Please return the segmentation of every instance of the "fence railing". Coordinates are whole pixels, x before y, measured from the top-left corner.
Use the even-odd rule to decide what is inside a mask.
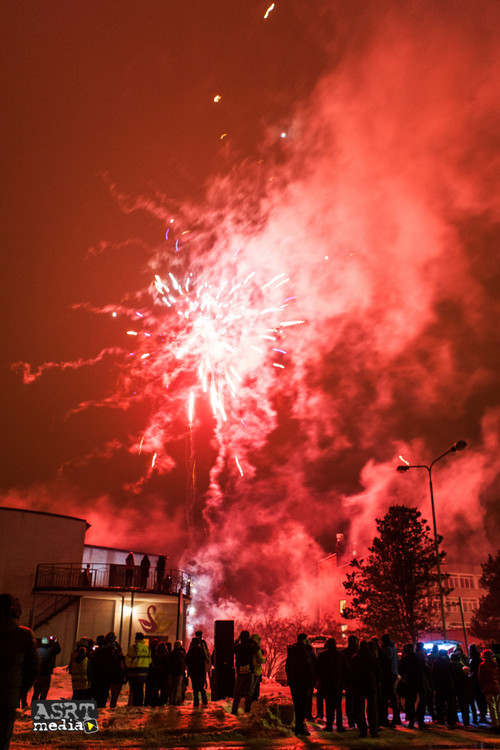
[[[163,577],[159,580],[156,570],[151,570],[146,578],[139,566],[127,570],[125,565],[109,563],[95,563],[88,566],[78,563],[38,564],[34,590],[58,590],[95,588],[104,589],[132,589],[169,594],[177,594],[181,590],[185,596],[191,596],[192,577],[187,573],[174,569],[166,570]]]

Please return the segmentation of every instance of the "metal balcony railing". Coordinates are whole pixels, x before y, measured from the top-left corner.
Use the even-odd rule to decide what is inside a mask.
[[[91,563],[89,568],[79,563],[59,563],[55,564],[41,564],[37,566],[37,572],[34,586],[34,590],[79,590],[91,588],[102,589],[135,590],[176,595],[181,590],[185,596],[191,596],[192,577],[187,573],[174,569],[166,570],[162,580],[158,580],[156,570],[150,570],[148,577],[144,580],[139,565],[132,571],[127,571],[125,565],[109,563]]]

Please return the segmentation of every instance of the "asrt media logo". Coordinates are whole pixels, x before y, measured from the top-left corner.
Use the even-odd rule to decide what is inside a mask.
[[[73,700],[33,700],[31,706],[31,715],[34,732],[44,731],[82,731],[88,734],[98,731],[98,714],[96,701],[91,699],[77,699]]]

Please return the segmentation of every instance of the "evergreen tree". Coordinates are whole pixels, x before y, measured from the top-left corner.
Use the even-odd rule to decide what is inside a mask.
[[[500,550],[498,550],[495,558],[490,554],[486,563],[482,564],[483,574],[480,580],[481,586],[488,590],[488,593],[480,599],[479,608],[474,612],[471,622],[471,631],[475,636],[493,641],[500,642]]]
[[[389,632],[397,639],[416,642],[423,633],[430,631],[439,619],[436,558],[434,541],[430,534],[430,529],[417,507],[391,506],[383,519],[376,519],[378,534],[373,540],[367,559],[351,561],[352,572],[348,574],[344,586],[348,594],[352,597],[350,605],[344,609],[343,616],[348,619],[357,618],[365,628],[377,633]],[[444,559],[445,553],[440,551],[440,560]]]

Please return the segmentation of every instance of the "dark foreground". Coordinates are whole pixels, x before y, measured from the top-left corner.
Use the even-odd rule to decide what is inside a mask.
[[[404,726],[393,729],[382,729],[377,738],[359,738],[357,730],[349,730],[342,734],[325,732],[320,722],[309,722],[310,736],[297,738],[290,723],[290,705],[264,696],[249,715],[231,716],[229,702],[222,701],[194,710],[191,705],[161,708],[134,708],[120,707],[114,710],[106,709],[99,710],[99,731],[88,735],[83,732],[33,732],[29,710],[20,716],[16,724],[11,746],[12,750],[31,748],[77,748],[109,750],[156,748],[223,748],[229,750],[252,747],[266,748],[277,747],[291,749],[296,748],[426,748],[500,748],[500,736],[486,726],[454,729],[433,725],[424,730],[411,730]]]
[[[194,709],[189,694],[184,705],[155,708],[128,708],[128,687],[123,690],[116,709],[99,709],[98,731],[88,735],[81,731],[34,732],[29,708],[18,714],[11,743],[11,750],[66,748],[86,750],[139,750],[177,748],[240,750],[244,748],[281,748],[288,750],[317,750],[321,748],[347,748],[355,750],[386,748],[421,748],[428,750],[454,748],[460,750],[468,748],[500,748],[500,735],[494,734],[488,725],[452,728],[430,724],[423,730],[411,730],[403,725],[395,729],[382,729],[377,738],[360,739],[358,730],[353,729],[341,734],[324,732],[322,722],[308,722],[310,736],[297,738],[293,733],[293,711],[288,690],[274,683],[263,684],[262,698],[254,704],[249,714],[231,715],[231,703],[227,700],[209,702],[208,706]],[[57,668],[48,699],[71,698],[70,678],[62,668]]]

